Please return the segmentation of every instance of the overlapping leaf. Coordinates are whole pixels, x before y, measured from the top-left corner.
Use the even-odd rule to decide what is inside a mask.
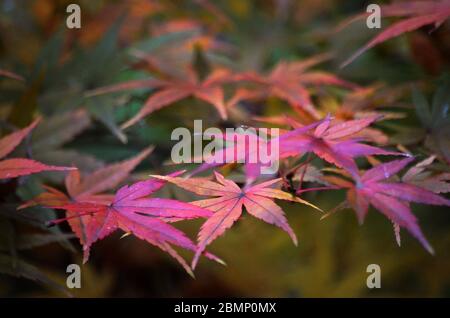
[[[436,157],[431,155],[430,157],[418,163],[412,167],[403,175],[402,180],[403,182],[412,184],[428,190],[435,193],[446,193],[450,192],[450,173],[444,173],[444,172],[435,174],[431,171],[426,169],[432,164]]]
[[[176,221],[211,216],[213,212],[194,205],[170,199],[148,198],[149,195],[158,190],[164,185],[164,181],[151,179],[147,181],[141,181],[130,186],[125,186],[119,189],[110,204],[83,202],[68,203],[59,207],[75,215],[62,219],[64,220],[74,217],[80,220],[79,224],[72,227],[75,233],[83,243],[84,261],[88,260],[90,249],[93,243],[106,237],[119,229],[132,234],[158,247],[172,256],[182,265],[189,274],[194,275],[184,259],[170,246],[174,245],[193,251],[198,251],[195,245],[183,232],[166,223],[172,219]],[[212,255],[207,253],[208,258],[220,261]]]
[[[323,120],[314,123],[288,132],[280,136],[280,157],[283,158],[291,156],[297,156],[305,153],[312,152],[324,160],[348,171],[354,176],[358,176],[358,168],[353,158],[362,156],[381,155],[399,155],[399,153],[385,150],[380,148],[361,143],[361,138],[356,138],[353,136],[377,120],[377,117],[372,117],[342,122],[336,124],[332,124],[332,118],[328,117]]]
[[[128,160],[106,166],[82,178],[79,171],[73,171],[67,175],[65,179],[66,193],[49,186],[43,186],[47,190],[33,199],[23,204],[20,208],[24,208],[36,205],[51,207],[57,207],[69,204],[84,203],[107,205],[112,202],[114,196],[104,192],[114,188],[126,179],[131,171],[146,157],[150,154],[153,148],[148,148],[136,156]],[[81,217],[77,217],[78,213],[67,209],[66,216],[72,231],[76,233],[82,245],[86,243],[86,235],[84,232],[87,227],[90,220],[89,216]]]
[[[240,73],[235,78],[240,81],[246,81],[257,84],[257,88],[253,89],[239,89],[236,93],[233,99],[228,102],[231,106],[242,100],[253,99],[259,99],[270,96],[275,96],[286,101],[292,106],[294,110],[299,111],[304,115],[305,113],[316,119],[321,117],[318,111],[312,102],[310,94],[308,90],[309,87],[328,85],[350,88],[356,88],[357,86],[338,77],[329,73],[318,71],[306,71],[311,67],[329,58],[329,55],[318,55],[302,61],[294,62],[279,62],[267,76],[261,75],[254,72]]]
[[[17,177],[45,171],[57,171],[74,170],[75,168],[46,165],[35,160],[22,158],[12,158],[0,161],[0,179],[5,179]],[[10,134],[0,139],[0,159],[3,158],[12,152],[22,141],[39,122],[40,119],[36,119],[34,122],[25,128]]]
[[[199,245],[192,263],[192,267],[195,268],[201,253],[205,250],[206,246],[210,244],[218,237],[224,234],[241,216],[243,207],[245,207],[248,213],[270,224],[276,225],[288,233],[294,243],[297,244],[297,239],[295,234],[289,225],[283,211],[278,205],[273,202],[273,199],[279,199],[302,203],[318,209],[317,207],[306,201],[278,189],[269,188],[282,179],[275,179],[249,187],[241,189],[237,184],[232,181],[225,179],[220,173],[214,172],[217,182],[211,181],[204,181],[200,182],[194,178],[189,179],[167,176],[152,176],[152,177],[171,182],[188,191],[204,196],[211,196],[216,198],[214,198],[191,202],[196,205],[214,212],[214,214],[203,224],[198,236]]]
[[[147,148],[135,157],[124,161],[106,166],[97,170],[92,173],[87,175],[82,178],[79,171],[73,171],[66,176],[65,183],[67,194],[49,186],[45,186],[47,192],[42,193],[32,200],[22,205],[23,208],[35,205],[39,205],[51,207],[63,205],[67,203],[79,201],[80,202],[103,203],[107,204],[111,202],[113,196],[104,192],[113,189],[127,178],[131,171],[146,157],[152,152],[153,148]]]
[[[373,206],[387,217],[397,226],[407,229],[425,248],[429,253],[434,253],[433,249],[424,236],[418,224],[416,217],[412,214],[409,203],[413,202],[431,205],[441,205],[450,206],[450,200],[441,197],[428,190],[406,183],[391,181],[391,177],[400,171],[415,159],[413,158],[408,158],[397,160],[378,165],[369,170],[367,170],[355,184],[345,180],[333,177],[326,179],[337,185],[348,189],[347,194],[347,201],[356,212],[359,222],[362,223],[369,210],[369,205]],[[396,235],[399,239],[399,229],[396,229]]]
[[[153,79],[132,81],[101,88],[91,91],[89,95],[96,95],[100,94],[120,91],[129,89],[144,88],[153,88],[158,90],[148,98],[139,112],[132,118],[122,125],[122,129],[133,125],[140,120],[155,111],[162,108],[170,105],[189,96],[193,96],[214,106],[219,113],[222,119],[226,119],[227,117],[224,100],[224,95],[222,87],[223,83],[233,80],[230,72],[222,69],[214,70],[205,80],[200,81],[195,74],[191,72],[187,79],[179,79],[175,78],[167,80],[157,80]]]

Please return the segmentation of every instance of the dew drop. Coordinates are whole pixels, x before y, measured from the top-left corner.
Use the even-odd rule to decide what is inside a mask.
[[[385,179],[389,178],[389,175],[390,177],[388,170],[387,172],[386,167],[383,167],[383,171]]]

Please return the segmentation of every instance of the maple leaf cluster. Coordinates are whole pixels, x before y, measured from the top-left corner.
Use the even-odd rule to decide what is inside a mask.
[[[236,223],[245,212],[286,232],[296,246],[298,242],[295,230],[289,225],[287,216],[275,200],[282,200],[304,205],[321,212],[320,208],[303,198],[306,192],[342,190],[346,192],[345,205],[354,209],[359,223],[363,222],[371,206],[384,215],[393,223],[396,239],[400,245],[400,229],[404,228],[423,245],[428,252],[434,253],[411,210],[411,203],[450,206],[450,201],[440,194],[450,192],[448,174],[433,174],[427,168],[436,159],[446,162],[438,153],[412,167],[401,176],[402,171],[416,159],[406,148],[400,145],[394,148],[378,123],[398,116],[367,106],[367,101],[377,88],[360,87],[333,74],[311,69],[331,58],[331,54],[322,54],[298,61],[280,61],[268,73],[252,70],[237,72],[223,66],[209,65],[205,75],[192,63],[186,63],[174,73],[162,56],[155,56],[142,50],[133,50],[132,54],[140,61],[132,66],[159,76],[131,80],[86,90],[83,95],[87,99],[145,89],[145,99],[141,108],[119,127],[108,125],[121,137],[124,131],[151,116],[161,109],[191,99],[214,106],[222,122],[235,121],[247,103],[263,103],[269,99],[274,98],[288,105],[288,111],[280,116],[252,116],[253,122],[268,123],[283,127],[281,134],[266,141],[259,140],[257,149],[240,151],[239,145],[232,145],[216,152],[215,157],[227,157],[227,164],[203,164],[188,172],[182,170],[166,175],[153,174],[129,185],[123,185],[133,170],[152,153],[153,147],[147,148],[134,157],[124,161],[104,166],[90,173],[82,173],[77,168],[48,165],[28,158],[11,158],[0,161],[0,179],[9,179],[46,171],[68,171],[65,177],[65,190],[45,185],[45,191],[21,205],[21,209],[36,205],[65,211],[65,217],[51,221],[48,225],[53,226],[66,221],[83,246],[84,262],[88,261],[93,244],[120,230],[146,241],[172,256],[192,276],[201,256],[220,263],[225,263],[206,249]],[[385,30],[346,61],[345,66],[370,48],[393,37],[429,24],[439,27],[450,15],[450,1],[420,1],[382,6],[382,15],[386,17],[406,17]],[[252,155],[274,142],[279,145],[280,171],[269,176],[260,174],[261,165],[247,161]],[[0,139],[0,158],[6,157],[25,139],[41,120],[37,118],[32,124]],[[317,106],[314,92],[329,87],[338,88],[345,93],[344,101],[333,110]],[[203,198],[189,202],[161,197],[157,194],[168,182]],[[213,50],[219,46],[211,36],[197,36],[181,48],[179,54],[195,51],[198,43],[203,43],[202,50]],[[174,226],[175,223],[199,218],[205,220],[199,231],[196,242]],[[176,21],[158,29],[161,34],[197,25],[193,23]],[[241,162],[244,169],[243,182],[235,181],[227,168],[239,170]],[[5,70],[0,70],[0,76],[23,82],[24,77]],[[190,265],[175,248],[191,251],[194,255]],[[196,177],[197,173],[212,170],[207,177]],[[307,187],[305,183],[319,183],[320,187]]]
[[[143,159],[150,154],[153,148],[146,149],[134,158],[104,167],[82,178],[78,170],[70,171],[65,180],[67,194],[51,187],[46,187],[46,191],[20,207],[25,208],[36,204],[66,211],[66,218],[52,221],[51,226],[66,220],[83,245],[84,261],[88,261],[91,245],[119,229],[142,239],[170,254],[192,275],[201,254],[222,263],[220,259],[205,250],[216,238],[222,235],[241,217],[244,208],[250,215],[283,229],[297,245],[297,238],[280,206],[275,203],[274,199],[291,201],[304,204],[321,211],[318,207],[299,197],[304,191],[347,188],[347,202],[356,211],[358,219],[362,224],[371,204],[394,223],[398,242],[400,227],[405,228],[424,245],[429,252],[434,252],[422,233],[410,209],[409,202],[450,206],[450,201],[408,181],[424,170],[409,173],[409,177],[405,175],[403,182],[391,181],[393,176],[415,159],[401,152],[390,151],[363,143],[360,132],[380,118],[376,117],[345,121],[335,121],[328,116],[309,125],[289,130],[279,136],[280,158],[300,157],[306,154],[314,154],[337,167],[342,177],[319,175],[318,181],[329,185],[321,189],[303,189],[299,187],[295,193],[290,193],[273,186],[288,180],[286,176],[257,183],[258,175],[253,173],[251,181],[242,187],[215,171],[216,181],[193,177],[180,177],[181,171],[166,176],[152,175],[150,179],[121,187],[114,195],[103,193],[119,185]],[[164,186],[168,181],[190,192],[211,198],[188,203],[170,199],[148,197]],[[182,232],[171,225],[171,223],[195,218],[207,218],[198,235],[198,244],[194,243]],[[354,160],[355,157],[369,157],[374,155],[404,156],[408,158],[381,163],[361,174]],[[190,267],[171,245],[191,250],[196,254]],[[243,157],[236,157],[235,160],[248,158],[248,153],[239,152]],[[224,152],[238,153],[232,148],[226,148]],[[308,162],[304,162],[303,179]],[[260,171],[254,167],[247,170]],[[256,165],[247,163],[243,165]]]

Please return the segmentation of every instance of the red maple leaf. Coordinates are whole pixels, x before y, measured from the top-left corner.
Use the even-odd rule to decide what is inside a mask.
[[[217,69],[210,74],[206,79],[200,82],[194,72],[188,72],[187,79],[171,78],[168,80],[158,80],[152,79],[131,81],[101,88],[92,91],[87,95],[91,96],[100,94],[140,88],[153,88],[158,90],[148,98],[139,112],[132,118],[123,124],[121,128],[126,128],[133,125],[141,119],[155,111],[190,96],[193,96],[214,106],[219,113],[222,119],[227,119],[227,114],[224,101],[224,93],[222,87],[224,83],[233,79],[230,73],[224,69]]]
[[[293,128],[300,128],[306,125],[302,123],[303,118],[296,116],[292,116],[285,114],[275,116],[254,116],[253,119],[259,122],[272,124],[273,125],[285,126]],[[354,116],[354,113],[347,112],[343,109],[343,113],[345,112],[345,116],[342,116],[343,114],[338,112],[334,114],[334,125],[340,122],[344,123],[346,121],[353,119],[360,119],[378,117],[381,121],[381,119],[385,120],[394,117],[389,114],[374,111],[365,113],[361,112],[357,114],[359,116]],[[365,127],[365,128],[353,136],[356,137],[361,137],[369,141],[379,144],[386,144],[388,141],[388,136],[384,134],[381,130],[369,127]],[[281,134],[286,131],[280,129]],[[346,106],[344,105],[339,109],[341,110]]]
[[[405,33],[418,29],[423,26],[433,24],[436,29],[450,16],[450,0],[432,0],[430,1],[409,1],[382,6],[381,7],[381,16],[384,17],[406,17],[405,18],[388,27],[355,53],[340,66],[344,67],[352,62],[367,50],[381,43]],[[348,20],[339,27],[339,29],[351,22],[362,18],[366,18],[369,14],[362,14]]]
[[[430,253],[434,253],[433,249],[426,239],[421,230],[415,217],[410,210],[409,202],[422,203],[432,205],[443,205],[450,206],[450,200],[441,197],[426,189],[410,184],[388,180],[414,160],[414,158],[408,158],[397,160],[378,165],[365,172],[355,183],[342,179],[334,177],[328,177],[327,180],[343,188],[348,188],[347,195],[347,201],[356,212],[359,222],[363,223],[364,219],[368,212],[370,204],[391,220],[397,228],[396,233],[399,243],[399,228],[402,227],[407,229]]]
[[[356,88],[356,85],[343,80],[332,74],[319,71],[306,71],[311,67],[329,58],[329,55],[323,54],[298,62],[279,62],[268,75],[261,75],[254,72],[247,72],[236,75],[235,80],[252,82],[258,85],[255,89],[241,89],[237,91],[235,95],[228,103],[231,106],[242,100],[253,99],[259,99],[271,96],[275,96],[288,102],[295,111],[299,111],[303,115],[306,113],[316,119],[320,118],[320,115],[314,106],[307,88],[313,86],[331,85],[336,86],[341,86],[349,88]]]
[[[134,157],[124,161],[105,166],[82,178],[79,171],[72,171],[66,176],[65,183],[67,194],[49,186],[43,186],[47,191],[40,194],[31,200],[21,205],[18,209],[21,209],[36,205],[44,206],[54,208],[67,205],[85,207],[83,206],[94,207],[98,204],[100,208],[110,204],[113,200],[115,196],[104,192],[114,188],[126,179],[134,168],[146,157],[152,152],[153,148],[151,147],[144,150]],[[88,215],[84,216],[78,216],[83,209],[78,210],[66,209],[66,220],[79,239],[81,244],[85,246],[88,242],[86,230],[90,227],[90,222],[96,222],[97,218],[93,218]],[[85,260],[88,257],[89,251],[85,252]]]
[[[79,171],[72,171],[65,177],[65,183],[67,194],[49,186],[43,186],[47,191],[40,194],[31,200],[20,206],[20,208],[25,208],[31,206],[38,205],[51,207],[54,206],[59,206],[74,202],[84,202],[105,204],[109,204],[113,200],[113,195],[104,193],[105,191],[113,189],[127,178],[132,170],[146,157],[152,152],[153,148],[149,147],[134,157],[124,161],[108,165],[93,172],[87,175],[82,178]]]
[[[354,176],[358,176],[358,168],[353,159],[356,157],[375,155],[401,155],[397,152],[387,151],[380,148],[361,143],[362,138],[353,137],[378,119],[378,117],[371,117],[341,122],[334,124],[329,116],[326,118],[307,126],[301,127],[281,135],[279,139],[280,154],[280,158],[285,158],[291,156],[295,156],[311,152],[328,162],[345,169]]]
[[[8,179],[45,171],[58,171],[73,170],[77,168],[54,166],[46,165],[40,162],[31,159],[19,158],[13,158],[0,161],[0,179]],[[39,118],[28,126],[20,130],[10,134],[0,139],[0,159],[3,158],[12,152],[22,141],[39,122]]]
[[[204,196],[213,196],[214,198],[191,202],[196,205],[214,212],[214,214],[203,224],[198,236],[198,248],[192,263],[192,268],[196,267],[199,257],[206,247],[221,235],[237,221],[242,214],[242,208],[245,207],[248,213],[270,224],[274,224],[288,233],[295,245],[297,245],[297,240],[296,236],[288,223],[283,211],[278,205],[273,202],[273,199],[280,199],[302,203],[313,207],[319,209],[310,203],[281,190],[269,187],[282,180],[276,179],[241,189],[235,182],[225,179],[220,173],[214,172],[217,182],[206,180],[199,181],[194,178],[187,179],[183,178],[167,176],[160,176],[154,175],[153,177],[173,183],[186,190]]]
[[[124,186],[117,191],[111,203],[107,204],[84,202],[69,203],[56,208],[63,209],[74,216],[52,221],[52,225],[74,218],[80,220],[77,226],[72,225],[75,233],[83,244],[84,256],[84,263],[88,260],[90,249],[93,243],[106,237],[119,229],[132,234],[144,240],[168,253],[178,261],[191,276],[193,276],[192,270],[181,256],[170,245],[178,246],[193,251],[197,251],[197,247],[183,232],[168,224],[168,222],[211,216],[213,212],[195,205],[170,199],[154,198],[148,198],[149,195],[158,190],[164,185],[164,181],[151,179],[146,181],[138,182],[130,186]],[[207,252],[206,256],[217,261],[222,261]],[[175,172],[174,176],[180,174]]]
[[[364,130],[371,124],[381,117],[373,116],[365,118],[347,121],[332,120],[329,115],[324,119],[304,126],[289,118],[286,120],[292,125],[299,128],[286,132],[280,136],[270,139],[251,134],[232,134],[224,139],[233,141],[231,145],[216,151],[213,155],[202,158],[207,162],[194,170],[191,175],[198,173],[202,171],[228,163],[244,163],[247,183],[250,184],[260,176],[262,166],[261,159],[261,153],[267,153],[272,147],[272,142],[278,142],[279,150],[279,158],[272,158],[276,160],[294,156],[300,156],[306,153],[314,153],[322,159],[348,171],[354,176],[358,176],[358,168],[353,159],[360,156],[381,155],[400,155],[400,153],[389,151],[376,147],[361,143],[365,138]]]

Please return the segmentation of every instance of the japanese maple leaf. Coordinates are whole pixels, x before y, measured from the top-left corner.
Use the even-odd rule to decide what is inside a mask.
[[[114,199],[112,195],[103,192],[113,189],[127,178],[132,170],[145,158],[153,151],[153,147],[149,147],[134,157],[124,161],[108,165],[97,170],[87,175],[82,178],[79,171],[72,171],[65,177],[65,183],[67,194],[52,187],[44,186],[47,191],[40,194],[33,199],[23,204],[20,208],[24,208],[35,205],[41,205],[50,207],[55,206],[59,206],[73,202],[84,202],[108,204]],[[73,222],[69,221],[70,225]]]
[[[168,253],[178,261],[191,276],[193,276],[192,270],[182,257],[170,245],[178,246],[193,251],[197,251],[196,245],[181,231],[167,223],[168,222],[211,216],[213,212],[195,205],[170,199],[156,198],[147,197],[161,188],[165,181],[152,179],[145,181],[141,181],[129,186],[124,186],[117,191],[111,203],[107,204],[84,202],[71,203],[57,207],[71,213],[80,220],[79,225],[72,228],[83,244],[84,262],[88,260],[91,247],[93,243],[106,237],[119,229],[132,234],[144,240]],[[71,219],[69,217],[53,221],[54,224]],[[205,253],[207,257],[219,261],[215,256]],[[175,172],[174,176],[180,174]]]
[[[301,127],[281,135],[279,139],[280,157],[283,158],[300,155],[305,153],[312,152],[324,160],[348,171],[354,176],[358,176],[358,168],[354,161],[355,157],[375,155],[398,155],[401,153],[387,151],[380,148],[361,143],[362,139],[353,136],[360,132],[378,119],[380,117],[371,117],[341,122],[334,124],[329,116],[326,118],[307,126]]]
[[[332,74],[318,71],[312,71],[306,72],[307,69],[329,58],[329,55],[324,54],[307,59],[303,61],[295,62],[279,62],[268,75],[262,75],[252,72],[241,73],[236,76],[236,80],[247,81],[257,84],[259,87],[255,89],[241,89],[237,91],[235,95],[228,103],[232,106],[241,100],[252,99],[258,99],[270,96],[275,96],[288,102],[295,111],[299,111],[303,116],[305,112],[315,119],[320,118],[320,115],[312,103],[308,87],[315,86],[330,85],[341,86],[355,89],[356,85],[345,81]]]
[[[66,176],[65,183],[67,194],[52,187],[44,186],[47,191],[40,194],[36,197],[20,206],[20,210],[31,206],[38,205],[54,208],[70,204],[91,204],[108,205],[113,201],[114,196],[105,192],[114,188],[126,179],[134,168],[145,158],[150,154],[153,148],[149,147],[134,157],[121,162],[108,165],[82,178],[79,171],[72,171]],[[66,210],[66,219],[72,230],[80,240],[83,246],[86,242],[86,235],[85,230],[91,220],[88,216],[84,217],[79,217],[79,212],[70,210]]]
[[[352,62],[367,50],[381,43],[405,33],[418,29],[423,26],[428,25],[433,25],[437,29],[450,15],[450,0],[432,0],[428,1],[408,1],[381,6],[381,17],[405,17],[401,20],[388,27],[355,53],[340,66],[344,67]],[[354,21],[358,19],[367,17],[369,14],[362,14],[351,19],[350,22]]]
[[[0,161],[0,179],[5,179],[17,177],[45,171],[58,171],[73,170],[77,168],[47,165],[34,160],[22,158],[11,158]],[[8,135],[0,139],[0,159],[2,159],[13,151],[39,122],[41,119],[36,119],[32,124],[22,129]]]
[[[421,230],[415,217],[410,210],[409,202],[422,203],[432,205],[441,205],[450,206],[450,200],[441,197],[426,189],[410,184],[388,180],[414,160],[414,158],[407,158],[378,165],[368,170],[354,183],[342,179],[332,178],[326,179],[337,185],[348,189],[347,194],[347,201],[356,212],[359,222],[362,224],[371,204],[373,206],[392,221],[396,226],[405,228],[423,245],[428,252],[433,253],[433,249],[426,239]],[[397,231],[397,240],[399,243],[399,236]]]
[[[299,116],[292,116],[285,114],[277,116],[254,116],[253,119],[259,122],[267,123],[275,125],[286,126],[293,128],[300,128],[305,126],[302,122],[302,118]],[[353,136],[356,137],[361,137],[368,141],[371,141],[378,144],[386,144],[388,141],[388,136],[384,134],[381,130],[369,127],[366,127],[362,130]],[[338,112],[334,113],[335,117],[334,123],[337,124],[337,123],[347,121],[351,119],[358,119],[378,117],[378,118],[382,119],[393,118],[388,115],[384,113],[375,112],[361,113],[357,116],[353,116],[354,114],[346,113],[344,117],[340,111],[345,106],[341,106]],[[281,134],[285,131],[280,130]]]
[[[237,221],[242,214],[242,208],[245,207],[248,213],[270,224],[276,225],[288,233],[295,245],[297,245],[297,239],[286,218],[283,211],[278,205],[274,203],[273,199],[280,199],[302,203],[317,208],[310,203],[281,190],[269,187],[282,180],[276,179],[241,189],[235,182],[226,179],[220,174],[215,171],[215,177],[217,182],[206,180],[199,181],[194,178],[187,179],[183,178],[167,176],[159,176],[153,175],[152,177],[171,182],[184,189],[199,195],[216,197],[214,198],[191,202],[194,204],[203,208],[213,211],[214,213],[202,226],[198,236],[198,248],[192,263],[192,269],[196,267],[199,257],[206,247],[221,235]]]
[[[196,75],[192,72],[189,72],[187,79],[182,79],[174,78],[167,80],[156,80],[152,79],[146,80],[137,80],[100,88],[90,92],[89,96],[111,92],[115,92],[128,89],[145,88],[154,88],[158,90],[148,98],[139,112],[132,118],[123,124],[121,128],[126,128],[133,125],[146,116],[157,110],[170,105],[187,97],[193,96],[214,106],[219,113],[222,119],[226,119],[227,115],[224,100],[224,93],[222,87],[223,83],[232,79],[231,75],[227,70],[219,69],[214,71],[204,80],[200,82]]]
[[[272,143],[278,142],[279,152],[279,158],[272,158],[277,160],[293,156],[297,156],[312,152],[323,159],[341,168],[345,168],[355,176],[359,175],[358,170],[353,158],[362,156],[377,155],[397,155],[401,153],[387,151],[380,148],[361,143],[365,136],[364,130],[372,123],[379,119],[379,115],[348,121],[342,121],[332,120],[329,116],[322,120],[306,126],[302,125],[291,118],[285,119],[289,124],[298,128],[271,139],[263,139],[256,135],[247,134],[235,139],[231,145],[217,151],[213,155],[202,158],[207,161],[191,173],[194,174],[227,163],[244,163],[247,182],[251,183],[260,176],[262,165],[260,158],[261,152],[267,153],[272,147]]]

